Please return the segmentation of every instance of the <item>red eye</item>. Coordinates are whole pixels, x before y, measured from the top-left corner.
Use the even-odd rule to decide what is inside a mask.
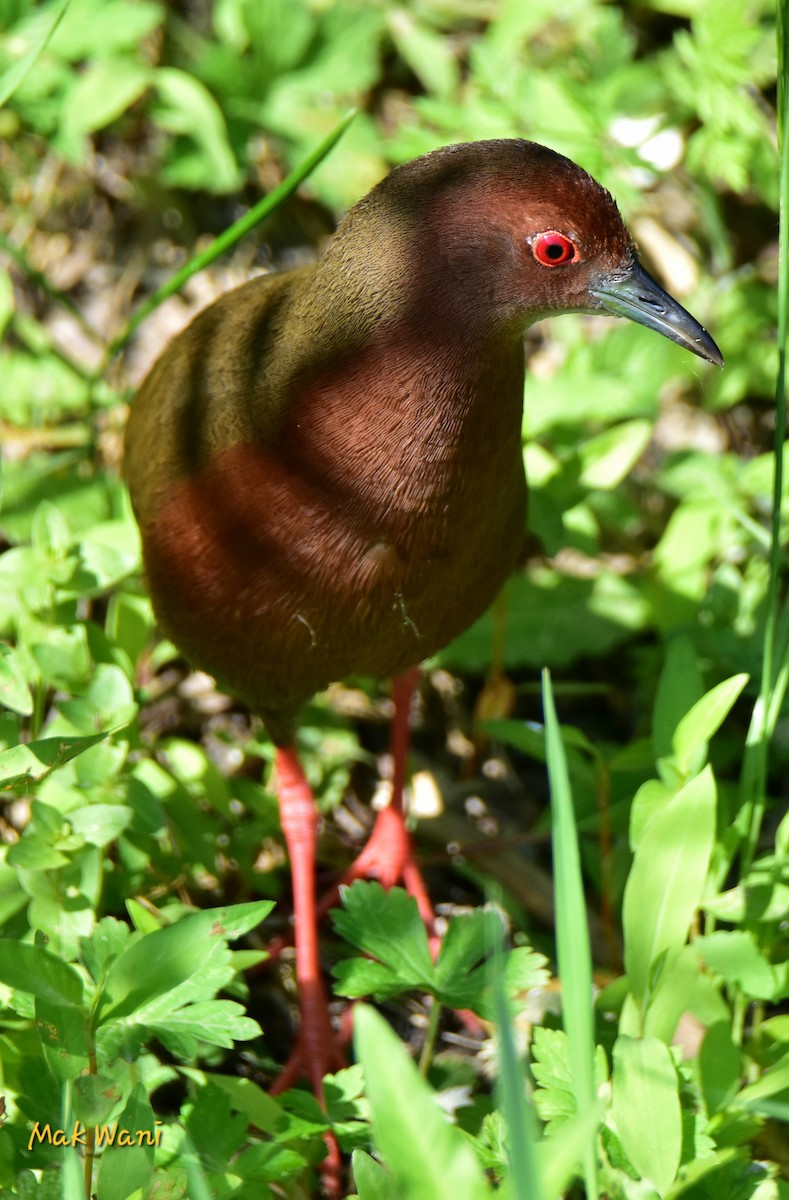
[[[556,232],[547,232],[537,236],[532,243],[532,252],[536,260],[542,265],[549,267],[561,266],[573,261],[580,257],[578,249],[574,242],[562,233]]]

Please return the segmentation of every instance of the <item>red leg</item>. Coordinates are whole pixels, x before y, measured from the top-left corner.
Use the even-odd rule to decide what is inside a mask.
[[[294,748],[277,748],[275,762],[277,791],[280,805],[281,822],[290,858],[294,901],[296,972],[299,994],[301,1027],[293,1054],[271,1089],[273,1095],[285,1090],[302,1077],[308,1078],[319,1102],[325,1106],[323,1075],[344,1065],[343,1057],[331,1026],[326,995],[319,964],[314,877],[318,816],[313,796]],[[328,1155],[321,1166],[325,1188],[330,1197],[339,1196],[341,1188],[341,1162],[336,1139],[330,1134],[326,1136]]]
[[[389,805],[378,814],[373,831],[365,847],[340,880],[340,884],[348,884],[357,879],[374,877],[387,889],[401,881],[417,902],[420,913],[429,931],[433,934],[435,918],[425,885],[415,860],[410,836],[407,829],[404,802],[407,761],[410,739],[410,708],[421,675],[418,667],[393,679],[392,691],[394,710],[390,744],[393,766],[392,794]],[[317,915],[321,916],[338,902],[338,884],[319,902]]]

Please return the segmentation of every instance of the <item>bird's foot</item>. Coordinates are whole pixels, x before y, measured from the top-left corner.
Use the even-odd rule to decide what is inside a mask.
[[[422,875],[416,862],[404,815],[397,807],[390,805],[379,813],[372,833],[366,845],[338,882],[317,904],[317,915],[321,918],[338,903],[340,886],[349,884],[359,879],[375,879],[388,890],[400,882],[416,901],[421,916],[427,928],[433,951],[437,952],[438,942],[435,933],[435,916]]]
[[[294,1086],[300,1078],[307,1080],[321,1107],[325,1109],[324,1075],[347,1066],[341,1043],[332,1027],[323,982],[319,979],[311,983],[301,983],[300,994],[301,1026],[295,1046],[287,1062],[269,1090],[271,1095],[278,1095]],[[339,1200],[342,1194],[342,1160],[337,1140],[333,1132],[329,1131],[323,1136],[328,1153],[320,1165],[322,1191],[328,1200]]]

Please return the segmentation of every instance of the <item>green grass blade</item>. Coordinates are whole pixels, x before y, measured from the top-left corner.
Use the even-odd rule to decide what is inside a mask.
[[[545,669],[542,674],[547,756],[551,796],[558,970],[562,988],[564,1024],[568,1039],[577,1110],[582,1118],[595,1104],[594,1044],[591,955],[576,826],[566,759],[554,703],[549,672]],[[598,1171],[595,1142],[590,1137],[584,1159],[584,1173],[588,1198],[599,1195]]]
[[[776,386],[776,416],[774,442],[774,474],[769,562],[770,568],[760,690],[747,738],[741,783],[745,834],[741,854],[743,875],[749,870],[756,852],[765,806],[769,744],[779,706],[774,703],[776,689],[780,692],[786,685],[786,661],[776,661],[777,630],[781,576],[781,499],[783,487],[783,447],[786,437],[786,353],[789,328],[789,139],[786,134],[789,121],[789,88],[786,81],[789,68],[789,21],[787,17],[787,0],[779,0],[777,30],[779,71],[778,76],[778,111],[780,166],[780,203],[778,301],[778,336],[779,358]]]
[[[194,257],[144,302],[132,317],[123,331],[112,343],[108,352],[108,360],[122,349],[139,326],[163,301],[181,289],[190,278],[208,266],[250,232],[281,205],[317,167],[330,152],[345,133],[355,116],[353,109],[303,162],[280,184],[269,193],[247,213],[216,238],[204,251]]]
[[[404,1047],[382,1017],[371,1007],[359,1004],[354,1008],[354,1042],[358,1059],[363,1067],[375,1144],[404,1200],[490,1200],[492,1191],[471,1147],[458,1128],[448,1122],[440,1109],[428,1084],[422,1079]]]
[[[508,1132],[507,1149],[510,1171],[511,1194],[515,1200],[548,1200],[548,1194],[543,1184],[537,1158],[537,1128],[532,1109],[527,1101],[524,1084],[524,1070],[517,1053],[504,986],[504,967],[501,946],[497,940],[493,960],[493,978],[492,982],[496,1019],[499,1066],[498,1091],[500,1109]]]
[[[50,23],[38,41],[28,51],[25,55],[0,76],[0,107],[2,107],[27,77],[58,26],[71,0],[62,0]]]

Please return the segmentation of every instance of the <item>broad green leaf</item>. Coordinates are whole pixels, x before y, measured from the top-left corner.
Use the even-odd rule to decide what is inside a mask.
[[[78,1007],[83,1003],[83,982],[75,969],[42,947],[7,939],[0,939],[0,982],[21,992],[27,992],[50,1003]]]
[[[332,923],[339,933],[358,948],[382,962],[393,970],[403,982],[404,986],[417,986],[433,978],[433,966],[425,926],[420,916],[416,902],[404,889],[394,888],[387,892],[379,883],[358,881],[343,891],[343,908],[332,911]]]
[[[101,1154],[98,1177],[97,1200],[128,1200],[137,1189],[146,1190],[152,1177],[156,1134],[158,1125],[145,1089],[138,1083],[117,1120],[118,1129],[113,1144],[105,1146]]]
[[[36,1025],[44,1057],[55,1080],[61,1083],[75,1080],[89,1067],[89,1056],[88,1017],[81,1009],[37,996],[35,1005]]]
[[[164,6],[144,0],[134,0],[133,4],[125,0],[80,0],[83,19],[74,19],[77,14],[71,14],[69,20],[62,23],[53,40],[52,50],[73,63],[97,57],[100,52],[107,56],[123,52],[139,53],[141,44],[161,23],[164,13]]]
[[[578,1171],[578,1166],[589,1152],[589,1147],[595,1145],[603,1114],[602,1105],[598,1104],[583,1115],[569,1120],[537,1144],[536,1149],[543,1195],[555,1200],[568,1194],[572,1181]]]
[[[616,425],[582,442],[579,448],[581,467],[580,481],[587,487],[606,490],[615,488],[643,454],[652,433],[652,422],[638,419]]]
[[[786,1054],[764,1072],[761,1078],[752,1083],[745,1086],[737,1095],[737,1101],[738,1105],[744,1104],[758,1107],[760,1102],[789,1091],[789,1054]]]
[[[279,1183],[302,1172],[307,1164],[305,1156],[296,1149],[277,1142],[258,1142],[243,1150],[233,1160],[234,1173],[253,1183]]]
[[[718,729],[730,711],[749,679],[748,674],[738,674],[719,684],[698,700],[680,721],[673,738],[673,747],[677,768],[681,776],[686,776],[696,764],[697,770],[705,760],[708,741]]]
[[[682,1149],[682,1118],[677,1071],[667,1045],[654,1038],[636,1039],[620,1035],[614,1045],[612,1115],[625,1152],[642,1177],[652,1183],[660,1196],[664,1196],[676,1177]]]
[[[0,753],[0,789],[20,784],[28,784],[42,780],[53,771],[103,739],[107,735],[103,733],[92,736],[80,737],[47,738],[16,746]]]
[[[134,815],[133,809],[126,805],[92,804],[77,810],[69,815],[69,821],[74,831],[79,834],[92,845],[104,846],[115,840],[130,823]]]
[[[651,779],[643,783],[636,793],[631,806],[629,835],[631,848],[635,851],[642,835],[652,816],[671,800],[678,790],[678,785],[672,787],[660,780]]]
[[[69,95],[63,116],[64,122],[72,134],[80,136],[92,133],[110,124],[129,108],[143,93],[153,78],[152,69],[127,58],[107,58],[91,63],[79,77]]]
[[[710,1026],[707,1030],[698,1055],[698,1068],[704,1100],[708,1114],[712,1115],[728,1106],[738,1090],[742,1068],[740,1051],[733,1043],[730,1022],[720,1021]]]
[[[712,1025],[731,1016],[718,986],[708,972],[700,971],[698,950],[695,941],[682,948],[679,955],[666,962],[650,1000],[650,1004],[643,1022],[636,1010],[632,1024],[624,1020],[625,1013],[620,1022],[620,1032],[637,1032],[640,1028],[645,1035],[656,1037],[668,1044],[674,1039],[680,1020],[685,1013],[692,1014],[702,1026]],[[633,1001],[632,994],[627,1000]]]
[[[232,940],[256,925],[271,911],[271,902],[260,902],[190,914],[177,923],[154,931],[139,938],[122,951],[107,972],[99,1010],[101,1022],[130,1015],[157,997],[171,991],[207,970],[211,961],[217,954],[227,954],[227,940]]]
[[[702,897],[715,836],[716,790],[711,769],[707,766],[700,775],[691,780],[653,815],[639,841],[625,889],[623,904],[623,924],[625,939],[625,966],[630,989],[644,1015],[654,984],[653,973],[676,957],[685,943],[691,922]]]
[[[361,1150],[354,1150],[352,1158],[353,1176],[359,1200],[403,1200],[403,1193],[398,1189],[390,1175],[368,1154]]]
[[[244,1007],[236,1002],[227,1000],[214,1000],[190,1004],[171,1013],[166,1019],[149,1024],[152,1030],[161,1035],[169,1033],[190,1035],[195,1040],[231,1049],[235,1040],[248,1040],[260,1035],[261,1029],[256,1021],[246,1016]]]
[[[659,759],[672,753],[674,735],[679,723],[684,716],[703,695],[703,683],[698,664],[698,652],[691,638],[683,633],[668,637],[665,656],[658,683],[653,714],[653,739],[655,758]]]
[[[238,169],[229,143],[227,130],[222,112],[211,94],[198,79],[184,71],[171,67],[156,70],[153,81],[160,102],[154,109],[155,120],[163,129],[189,137],[200,151],[199,159],[190,170],[199,167],[199,182],[218,192],[229,191],[238,184]],[[185,175],[176,162],[166,172],[173,183],[183,182],[187,187],[198,184],[198,176]]]
[[[385,964],[365,958],[356,957],[340,961],[333,967],[332,972],[335,978],[335,989],[339,995],[354,999],[369,996],[382,1000],[398,995],[404,991],[419,987],[427,991],[427,983],[403,976]]]
[[[282,1121],[283,1111],[278,1102],[250,1079],[212,1073],[210,1077],[212,1086],[220,1088],[229,1098],[234,1109],[244,1115],[248,1122],[264,1133],[273,1133],[278,1123]]]
[[[709,968],[723,977],[728,983],[740,988],[749,1000],[771,1000],[780,998],[788,990],[789,974],[789,963],[785,960],[779,963],[771,963],[751,932],[744,930],[727,931],[719,930],[709,935],[698,938],[695,943],[697,950]]]
[[[5,644],[0,644],[0,705],[21,715],[30,716],[34,708],[32,695],[26,670],[19,654],[14,648]]]
[[[547,661],[558,667],[584,655],[603,656],[637,630],[643,629],[650,619],[650,609],[642,591],[630,581],[604,569],[592,580],[561,576],[553,569],[541,565],[513,575],[506,586],[507,610],[506,635],[503,650],[503,664],[508,670],[525,666],[540,667]],[[489,612],[440,653],[440,662],[448,667],[483,671],[487,669],[493,636],[492,617]]]
[[[431,1091],[395,1035],[378,1014],[367,1006],[357,1005],[354,1011],[354,1035],[357,1054],[363,1066],[375,1140],[396,1186],[410,1200],[483,1200],[491,1195],[491,1190],[471,1148],[460,1131],[448,1123]]]
[[[122,1097],[122,1090],[118,1081],[104,1074],[87,1074],[75,1080],[73,1091],[73,1103],[75,1117],[87,1126],[101,1125],[108,1121],[114,1109]]]
[[[439,96],[449,96],[457,86],[459,74],[452,47],[446,38],[433,30],[403,5],[392,9],[388,13],[389,32],[397,49],[427,90]]]
[[[535,1105],[540,1116],[547,1124],[549,1133],[578,1113],[569,1057],[569,1043],[565,1030],[554,1030],[544,1026],[536,1026],[533,1033],[531,1072],[537,1085],[534,1096]]]

